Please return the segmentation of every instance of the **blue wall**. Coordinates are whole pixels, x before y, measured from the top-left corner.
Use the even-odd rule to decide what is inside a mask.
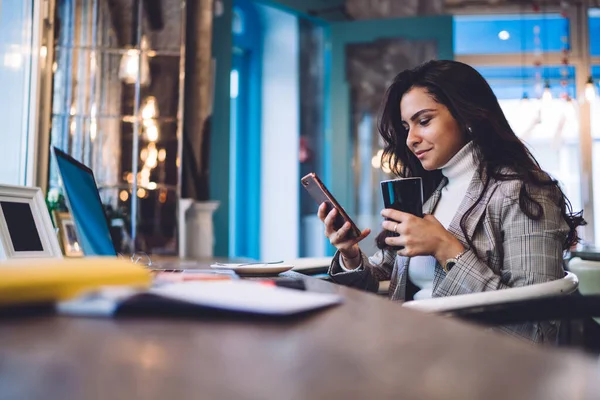
[[[262,38],[262,28],[260,18],[255,5],[251,0],[234,0],[235,7],[242,16],[243,30],[240,34],[234,33],[233,42],[235,49],[232,66],[240,72],[240,86],[237,101],[238,107],[235,124],[231,126],[235,142],[231,156],[235,158],[231,164],[236,166],[231,172],[230,190],[233,197],[230,207],[230,238],[229,256],[260,259],[261,209],[260,183],[261,179],[261,138]]]
[[[423,17],[331,23],[329,31],[330,52],[329,58],[331,66],[328,91],[329,115],[326,122],[325,141],[325,154],[324,179],[326,184],[342,205],[351,215],[355,213],[354,194],[354,176],[352,168],[353,152],[351,137],[351,113],[350,94],[346,79],[345,48],[347,44],[371,42],[383,38],[403,38],[413,40],[437,40],[438,59],[453,59],[453,16],[436,16],[434,17]]]

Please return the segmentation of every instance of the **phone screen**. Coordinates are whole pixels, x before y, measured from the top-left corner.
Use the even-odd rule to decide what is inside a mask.
[[[301,179],[301,182],[304,188],[308,191],[311,196],[318,204],[325,203],[328,205],[327,213],[332,210],[330,209],[336,208],[338,212],[334,221],[334,228],[337,230],[341,228],[346,221],[349,221],[351,225],[351,229],[349,233],[352,237],[360,236],[361,232],[345,211],[325,186],[315,173],[310,173]]]

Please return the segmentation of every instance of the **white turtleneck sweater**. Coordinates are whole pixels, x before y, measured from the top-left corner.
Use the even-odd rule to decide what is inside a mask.
[[[470,183],[477,168],[477,163],[474,154],[473,142],[469,142],[441,168],[441,172],[448,180],[447,185],[442,189],[441,196],[433,213],[434,217],[447,229],[458,210],[459,206],[467,192]],[[412,283],[420,289],[414,296],[415,300],[431,298],[432,295],[434,272],[436,261],[433,256],[416,256],[411,258],[408,271],[408,277]]]

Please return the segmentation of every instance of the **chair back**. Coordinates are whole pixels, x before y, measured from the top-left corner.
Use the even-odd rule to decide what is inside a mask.
[[[427,312],[445,312],[469,307],[482,306],[486,306],[508,302],[529,300],[533,299],[563,295],[568,295],[574,293],[578,287],[578,278],[573,272],[567,272],[563,278],[547,282],[526,286],[486,292],[475,293],[444,297],[404,302],[403,306]]]

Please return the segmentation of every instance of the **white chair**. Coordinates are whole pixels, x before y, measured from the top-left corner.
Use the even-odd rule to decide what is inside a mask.
[[[501,290],[468,294],[404,302],[402,306],[430,313],[441,313],[476,307],[484,307],[551,297],[564,296],[574,293],[578,287],[578,281],[577,276],[573,273],[567,272],[564,278],[548,282],[526,286]]]

